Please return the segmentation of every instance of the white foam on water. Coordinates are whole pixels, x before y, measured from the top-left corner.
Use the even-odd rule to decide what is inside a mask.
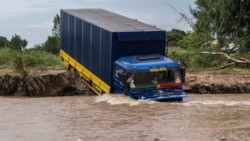
[[[203,101],[189,101],[181,103],[179,103],[177,104],[188,106],[203,105],[215,106],[218,105],[233,106],[250,106],[250,101],[229,101],[217,100],[211,101],[213,100],[207,100]]]
[[[95,98],[95,102],[99,103],[100,102],[106,102],[112,105],[117,105],[126,104],[132,106],[139,105],[141,103],[154,103],[152,102],[141,100],[136,100],[124,95],[125,94],[103,94],[105,95],[98,96]]]

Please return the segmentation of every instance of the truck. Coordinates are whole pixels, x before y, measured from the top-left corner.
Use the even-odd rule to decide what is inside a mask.
[[[124,94],[132,98],[153,101],[161,101],[172,100],[181,101],[188,95],[182,88],[185,81],[185,67],[178,61],[173,61],[165,55],[167,49],[166,44],[166,31],[154,26],[102,9],[97,8],[95,9],[61,9],[61,43],[60,56],[66,67],[75,79],[79,79],[98,95],[107,94]]]

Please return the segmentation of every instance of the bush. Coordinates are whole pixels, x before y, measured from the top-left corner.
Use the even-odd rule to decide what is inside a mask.
[[[1,65],[15,66],[18,61],[18,57],[20,57],[20,61],[22,59],[24,68],[25,67],[42,67],[59,66],[63,66],[62,62],[59,56],[54,55],[50,53],[44,52],[46,51],[36,50],[27,50],[23,52],[17,51],[18,50],[13,50],[9,48],[3,48],[1,49],[0,50],[0,61]]]
[[[60,56],[56,56],[50,53],[48,53],[44,51],[36,50],[38,51],[32,50],[24,52],[22,56],[24,60],[26,66],[29,67],[41,67],[58,66],[62,66],[62,62],[60,58],[58,57]]]
[[[228,63],[228,60],[224,58],[225,57],[219,55],[203,54],[199,54],[196,52],[203,51],[211,51],[209,52],[215,51],[218,49],[216,48],[211,47],[211,48],[199,50],[188,49],[176,48],[169,48],[169,50],[168,57],[174,60],[178,60],[190,71],[196,70],[213,69],[218,68],[218,67]]]
[[[14,62],[13,63],[15,64],[13,64],[16,71],[22,74],[22,75],[26,75],[28,72],[25,70],[24,65],[23,58],[19,55],[18,54],[15,58]]]
[[[176,47],[172,48],[169,48],[168,54],[167,56],[173,60],[179,61],[186,67],[190,67],[190,59],[191,61],[193,54],[194,56],[194,51],[190,50],[188,52],[188,50]]]
[[[15,59],[18,54],[20,54],[20,52],[16,50],[13,50],[9,48],[4,48],[0,49],[1,62],[0,63],[1,65],[5,64],[3,65],[9,65],[7,66],[11,65],[12,66]]]

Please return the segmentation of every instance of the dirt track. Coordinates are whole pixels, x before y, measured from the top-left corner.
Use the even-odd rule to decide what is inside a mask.
[[[11,95],[34,96],[60,96],[69,95],[86,94],[90,93],[88,88],[87,88],[82,84],[78,82],[73,81],[69,74],[66,70],[62,69],[48,69],[36,71],[31,71],[29,75],[25,76],[17,75],[19,74],[7,73],[11,70],[2,69],[0,67],[0,95],[10,96]],[[188,73],[186,77],[186,82],[184,83],[184,87],[185,91],[189,93],[206,94],[214,94],[237,93],[250,93],[250,75],[248,74],[235,75],[235,74],[230,75],[214,74],[200,74]]]

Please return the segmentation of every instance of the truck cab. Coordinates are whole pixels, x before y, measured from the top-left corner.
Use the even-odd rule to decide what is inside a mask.
[[[157,101],[161,101],[172,100],[181,101],[188,95],[182,90],[182,85],[185,81],[185,68],[178,62],[173,61],[170,59],[158,54],[152,54],[148,55],[139,55],[123,57],[120,58],[114,62],[114,73],[113,77],[114,81],[114,93],[124,93],[130,97],[135,99],[139,99]]]

